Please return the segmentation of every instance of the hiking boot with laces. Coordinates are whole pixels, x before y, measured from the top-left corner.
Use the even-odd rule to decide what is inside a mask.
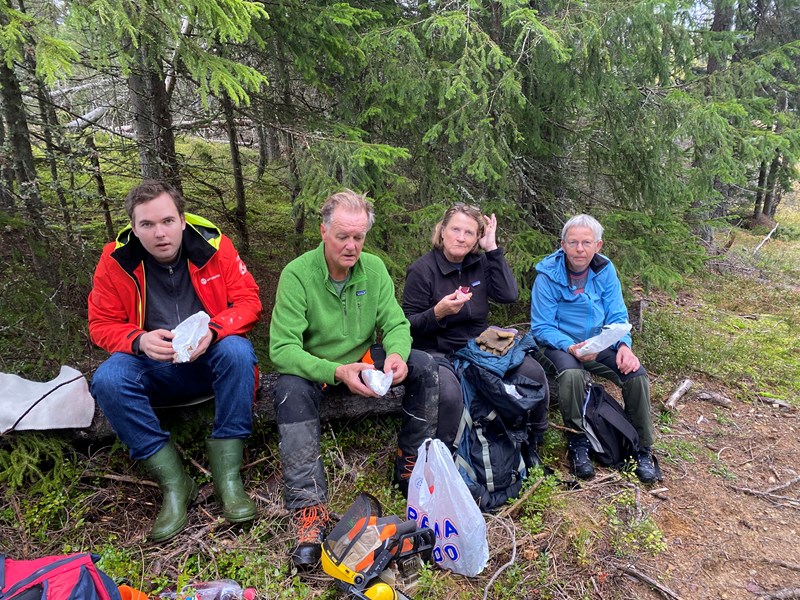
[[[416,456],[408,455],[398,448],[396,452],[394,470],[393,483],[397,484],[404,498],[408,497],[409,480],[416,461]]]
[[[659,473],[653,457],[652,452],[650,447],[642,447],[636,455],[636,461],[637,465],[634,472],[638,479],[643,483],[651,483],[659,478]]]
[[[589,455],[590,444],[587,437],[583,436],[569,440],[568,453],[568,457],[571,471],[577,478],[586,480],[591,479],[595,476],[595,470]]]
[[[329,519],[329,515],[325,505],[319,504],[296,509],[292,518],[292,524],[295,536],[296,544],[290,552],[291,561],[297,569],[308,570],[317,566],[321,558],[321,546],[324,536],[325,529]]]

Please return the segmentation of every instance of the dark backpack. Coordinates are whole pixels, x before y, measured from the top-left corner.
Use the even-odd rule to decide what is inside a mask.
[[[50,556],[34,560],[14,560],[0,553],[0,600],[121,600],[119,591],[113,580],[95,566],[98,556],[86,553],[58,556]]]
[[[615,468],[619,468],[629,459],[635,458],[639,450],[639,440],[638,433],[618,402],[606,392],[602,385],[594,384],[589,386],[583,408],[583,425],[592,447],[594,458],[603,465]]]
[[[527,424],[529,412],[536,403],[543,400],[544,392],[541,384],[517,373],[502,377],[477,365],[468,363],[461,373],[465,406],[456,440],[458,446],[456,464],[472,495],[484,511],[495,509],[520,494],[525,467],[520,445],[528,440]]]

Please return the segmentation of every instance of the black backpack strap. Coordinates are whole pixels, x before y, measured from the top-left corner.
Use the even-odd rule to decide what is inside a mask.
[[[0,553],[0,597],[2,597],[2,591],[5,587],[5,571],[6,555]]]

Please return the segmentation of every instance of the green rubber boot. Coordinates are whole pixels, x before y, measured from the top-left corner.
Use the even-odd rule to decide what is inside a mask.
[[[198,488],[193,479],[186,474],[178,452],[173,443],[168,441],[166,445],[153,455],[142,462],[149,473],[158,484],[163,494],[162,506],[153,524],[150,537],[154,541],[159,542],[167,540],[173,537],[183,530],[187,521],[187,506],[197,497]]]
[[[216,497],[222,505],[223,513],[226,520],[232,523],[239,523],[252,520],[256,515],[256,505],[245,492],[240,475],[240,470],[243,458],[244,440],[240,439],[218,439],[208,438],[206,444]]]

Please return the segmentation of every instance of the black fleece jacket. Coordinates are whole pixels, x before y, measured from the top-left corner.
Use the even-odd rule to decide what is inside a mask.
[[[489,252],[467,254],[459,269],[453,266],[439,249],[434,249],[422,256],[408,268],[403,296],[402,308],[410,322],[414,348],[421,350],[434,350],[449,354],[465,345],[468,340],[477,336],[488,327],[489,300],[501,303],[512,303],[518,298],[518,287],[504,256],[502,247]],[[447,316],[440,321],[436,320],[433,308],[443,297],[452,293],[460,286],[469,286],[472,297],[457,314]]]

